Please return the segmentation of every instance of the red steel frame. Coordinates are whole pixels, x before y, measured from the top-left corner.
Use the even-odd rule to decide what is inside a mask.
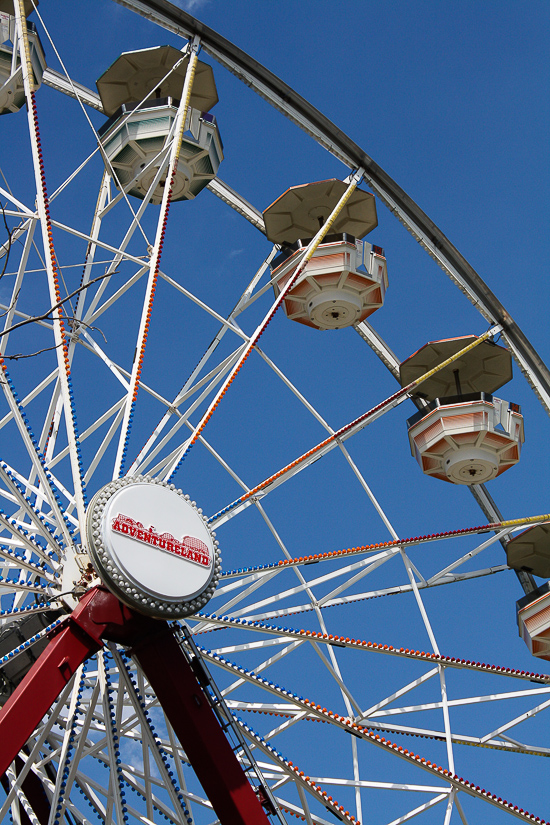
[[[95,587],[86,593],[66,622],[54,630],[49,644],[0,711],[0,777],[5,772],[80,665],[103,646],[103,640],[115,641],[129,647],[132,655],[139,663],[156,694],[192,766],[222,825],[270,825],[267,815],[242,769],[225,735],[211,706],[166,621],[153,619],[137,613],[124,605],[104,587]]]

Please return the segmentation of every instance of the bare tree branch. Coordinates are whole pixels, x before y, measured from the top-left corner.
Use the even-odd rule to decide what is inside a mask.
[[[2,356],[4,360],[17,360],[37,356],[45,352],[51,351],[57,349],[62,344],[58,344],[53,346],[42,349],[33,353],[27,354],[20,353],[11,355],[7,355],[5,354]]]
[[[98,327],[90,325],[79,319],[77,319],[73,316],[67,318],[67,322],[69,327],[73,332],[78,331],[79,327],[83,327],[89,330],[98,332],[103,338],[104,342],[107,343],[107,338],[102,330]]]
[[[9,313],[15,306],[17,302],[21,289],[19,288],[13,299],[11,304],[10,305],[6,310],[6,311],[0,314],[0,318],[2,318],[9,314]]]
[[[0,280],[5,274],[9,259],[12,243],[12,233],[8,225],[6,218],[5,211],[5,207],[0,203],[0,207],[2,211],[3,220],[8,237],[8,244],[5,259],[4,265],[2,271],[0,275]]]
[[[77,294],[88,288],[95,283],[104,279],[115,273],[108,273],[108,272],[91,280],[86,284],[80,287],[72,292],[53,306],[46,312],[40,315],[30,317],[19,322],[0,332],[0,338],[9,333],[25,325],[42,320],[54,320],[51,316],[54,311],[59,308]]]

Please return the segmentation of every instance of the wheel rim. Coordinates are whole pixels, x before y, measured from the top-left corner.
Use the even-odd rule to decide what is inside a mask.
[[[537,743],[521,748],[496,734],[484,742],[469,741],[466,737],[481,739],[528,709],[545,703],[546,679],[539,676],[540,684],[528,686],[532,675],[492,673],[472,661],[447,663],[445,671],[426,654],[439,651],[430,630],[437,624],[446,640],[454,641],[442,622],[446,593],[454,588],[434,588],[431,607],[437,618],[433,623],[422,616],[421,592],[425,588],[413,586],[407,576],[408,555],[401,570],[383,575],[393,565],[396,569],[399,553],[395,548],[373,547],[366,533],[375,533],[372,544],[381,544],[388,540],[387,530],[372,518],[355,520],[354,529],[349,529],[350,515],[364,511],[366,484],[359,468],[369,467],[369,453],[382,463],[382,451],[376,452],[371,427],[344,446],[339,447],[322,462],[330,466],[321,473],[319,465],[288,482],[263,500],[258,498],[236,518],[229,520],[221,511],[247,489],[291,462],[324,438],[325,427],[314,409],[308,409],[274,370],[270,360],[278,367],[277,351],[285,363],[284,378],[290,369],[293,376],[307,373],[308,357],[305,350],[318,352],[316,380],[306,384],[306,397],[311,393],[321,408],[327,371],[341,394],[346,382],[356,371],[347,363],[352,352],[354,358],[367,358],[358,335],[353,338],[350,329],[345,343],[325,344],[312,332],[306,338],[298,325],[291,325],[281,314],[276,320],[275,331],[266,338],[259,358],[248,364],[187,460],[188,467],[179,480],[218,525],[228,568],[206,615],[190,623],[206,662],[218,676],[219,684],[225,688],[229,706],[242,720],[242,730],[266,764],[265,777],[275,787],[284,815],[291,820],[291,813],[322,823],[327,807],[348,820],[353,816],[365,822],[376,795],[388,781],[398,786],[395,801],[385,802],[388,822],[412,812],[415,807],[425,806],[424,821],[442,820],[442,808],[452,819],[481,811],[496,821],[515,813],[498,801],[505,789],[494,782],[489,786],[495,800],[476,790],[475,771],[459,768],[473,786],[449,780],[438,767],[448,768],[448,752],[453,749],[457,762],[466,762],[457,752],[469,745],[485,745],[504,757],[507,751],[525,751],[535,760],[535,755],[546,755],[542,729],[531,740]],[[29,793],[22,779],[14,780],[29,755],[48,795],[61,799],[77,822],[85,816],[94,821],[90,801],[100,819],[122,821],[125,814],[131,822],[142,814],[155,821],[163,812],[172,821],[186,821],[188,815],[199,824],[212,820],[207,801],[195,798],[201,793],[180,763],[185,762],[181,755],[172,761],[173,750],[177,747],[152,696],[150,708],[146,684],[138,673],[132,686],[132,666],[120,650],[111,645],[77,674],[43,731],[48,731],[45,764],[33,751],[38,738],[34,738],[8,778],[16,791],[14,811],[27,807]],[[110,427],[116,419],[120,425],[120,385],[125,380],[124,372],[114,375],[106,361],[115,361],[130,373],[137,322],[144,306],[142,278],[135,277],[144,260],[139,257],[147,252],[144,236],[136,233],[135,249],[118,269],[121,283],[106,287],[103,299],[135,277],[135,284],[104,312],[83,316],[87,326],[73,331],[80,341],[74,344],[75,362],[82,350],[81,364],[74,363],[74,391],[84,472],[91,466]],[[134,458],[219,329],[219,321],[191,302],[178,286],[193,292],[198,280],[186,287],[186,280],[176,278],[178,247],[174,236],[174,246],[166,255],[165,273],[173,281],[163,280],[153,311],[159,319],[157,339],[151,328],[142,382],[157,393],[156,399],[143,387],[139,391],[141,407],[136,408],[134,435],[128,455]],[[36,471],[41,471],[35,459],[35,469],[29,477],[28,454],[25,456],[18,441],[3,460],[4,509],[8,519],[22,517],[22,525],[31,534],[31,539],[20,531],[10,531],[9,521],[3,522],[6,547],[4,577],[13,581],[20,571],[24,580],[9,587],[16,593],[13,603],[10,595],[1,597],[5,622],[21,619],[21,613],[12,612],[31,606],[34,591],[42,602],[45,594],[54,595],[64,588],[54,580],[57,571],[56,542],[27,505],[36,505]],[[55,352],[42,355],[39,370],[36,359],[7,365],[12,383],[4,386],[5,399],[13,399],[15,420],[6,423],[6,430],[26,441],[32,452],[31,430],[44,449],[47,469],[65,506],[65,490],[70,492],[71,474],[68,467],[70,455],[55,461],[65,446],[62,410],[58,408],[63,426],[56,437],[56,398],[51,399],[55,378],[34,398],[17,408],[17,396],[23,401],[41,385],[55,368]],[[445,741],[447,682],[457,676],[452,689],[479,696],[495,693],[531,691],[515,700],[520,711],[496,710],[480,733],[477,724],[476,705],[451,704],[453,723],[447,738],[453,740],[452,748]],[[51,201],[57,254],[67,255],[67,261],[83,263],[87,239],[74,240],[57,225],[70,217],[70,199]],[[39,313],[39,307],[47,304],[47,293],[32,289],[32,269],[40,268],[38,258],[30,248],[30,233],[27,230],[21,236],[30,253],[23,286],[30,282],[27,290],[13,286],[18,312]],[[393,715],[384,716],[385,700],[399,690],[405,697],[409,691],[404,688],[419,679],[420,704],[440,703],[434,709],[406,710],[396,716],[401,724],[391,725]],[[340,413],[346,422],[392,392],[373,393],[371,404],[349,391],[341,404],[328,410],[335,421]],[[430,553],[430,563],[439,562],[432,547],[452,548],[441,551],[445,561],[431,575],[472,549],[447,540],[446,544],[419,543],[419,555],[412,558],[420,566],[423,562],[420,550]],[[176,329],[184,313],[186,325],[195,332],[187,336],[185,348],[170,347],[170,370],[160,373],[156,365],[165,361],[167,326]],[[100,247],[106,262],[94,264],[101,272],[112,261],[112,247],[120,243],[120,225],[106,216],[102,231],[110,248]],[[89,484],[92,492],[110,479],[118,430]],[[388,738],[404,749],[408,746],[404,733],[420,735],[419,754],[434,765],[421,764],[422,774],[411,763],[417,765],[416,752],[411,757],[375,737]],[[242,346],[243,334],[230,330],[220,345],[206,372]],[[271,300],[269,291],[242,316],[242,325],[249,336]],[[37,330],[34,323],[26,328],[30,346],[25,354],[54,345],[50,329]],[[77,541],[74,506],[68,508],[66,520],[59,517],[50,524],[66,544],[73,530]],[[369,548],[323,560],[310,558],[320,547],[344,550],[345,545]],[[343,467],[359,482],[352,493],[327,479],[333,474],[338,479]],[[324,603],[347,599],[347,612],[344,619],[331,618],[328,628],[324,616],[333,609]],[[145,762],[142,781],[144,800],[125,791],[140,781],[135,744]],[[371,710],[369,718],[360,724],[365,730],[353,729],[359,736],[350,736],[346,720],[359,716],[359,711]],[[376,688],[361,698],[364,678],[372,679],[371,660],[377,660]],[[174,462],[159,466],[159,460],[164,455],[134,469],[156,475]],[[149,237],[156,222],[157,207],[150,207],[143,220],[144,234]],[[221,315],[224,301],[233,306],[244,285],[218,297]],[[32,535],[42,536],[55,555],[51,558],[32,543]],[[394,439],[395,426],[379,421],[380,433],[387,443]],[[292,529],[286,528],[284,515],[296,509],[297,504],[308,514],[292,520]],[[87,193],[89,216],[97,203],[97,174],[102,165],[97,161],[96,188]],[[99,365],[108,378],[96,384],[101,393],[89,386],[89,374],[97,375]],[[406,588],[395,600],[377,601],[391,587]],[[475,578],[471,599],[487,593],[484,580]],[[94,443],[92,435],[85,437],[107,410],[113,412],[100,427]],[[441,654],[455,657],[476,655],[454,648],[452,652],[441,641]],[[44,624],[59,618],[52,610],[60,604],[48,605],[48,612],[40,606],[36,613],[45,613]],[[78,286],[72,269],[63,270],[69,293]],[[406,611],[414,619],[393,626],[392,613]],[[252,399],[256,400],[255,387],[261,384],[263,411],[251,409]],[[297,562],[260,571],[254,568],[277,563],[281,558],[298,558]],[[50,506],[42,504],[44,483],[38,491],[38,508],[47,522]],[[136,712],[144,700],[146,715],[126,724],[126,713]],[[39,574],[40,587],[35,586],[37,571],[27,563],[43,561],[48,570]],[[101,730],[104,720],[113,710],[115,724],[111,734]],[[75,733],[90,721],[90,733],[75,746]],[[365,588],[362,576],[372,562],[374,584]],[[269,453],[258,455],[256,445],[269,434]],[[254,733],[270,738],[280,755],[272,753]],[[490,777],[493,767],[471,760],[484,777]],[[157,789],[155,771],[147,771],[146,762],[155,762],[163,787]],[[96,291],[90,288],[78,303],[88,308]],[[194,412],[195,395],[189,398],[192,419],[195,424],[204,405]],[[406,608],[378,607],[383,604],[408,599]],[[265,530],[262,553],[257,555],[258,529]],[[13,203],[6,216],[16,222],[20,217]],[[21,198],[30,210],[33,199],[23,188]],[[87,765],[111,764],[110,774]],[[57,783],[47,766],[60,766]],[[262,261],[261,254],[248,273],[249,280]],[[434,483],[418,476],[411,476],[419,485]],[[285,386],[285,406],[281,409],[280,386]],[[388,386],[381,371],[376,375],[381,387]],[[335,360],[344,359],[345,366],[340,375]],[[478,567],[498,567],[491,554],[487,564]],[[405,461],[406,441],[400,444],[401,460]],[[12,556],[11,549],[25,556],[25,562]],[[335,775],[335,760],[346,765]],[[68,449],[78,465],[78,452],[76,448]],[[213,213],[205,211],[197,219],[197,224]],[[520,509],[509,515],[533,515]],[[402,539],[418,531],[398,532]],[[162,731],[156,739],[151,724]],[[371,640],[383,647],[358,643]],[[301,613],[308,627],[301,631]],[[270,251],[265,244],[261,247],[263,257]],[[511,574],[490,575],[489,581]],[[407,699],[399,707],[415,706]],[[476,547],[487,537],[472,540]],[[235,680],[243,680],[243,686],[233,687]],[[91,349],[104,351],[92,358]],[[518,797],[518,807],[529,803]],[[12,255],[19,266],[23,257]],[[250,566],[251,554],[259,564]],[[147,748],[136,740],[146,738]],[[118,735],[127,751],[113,737]],[[241,581],[242,585],[232,588],[232,582]],[[78,185],[78,197],[86,190]],[[463,725],[474,732],[465,735]],[[431,724],[437,713],[438,726]],[[241,596],[241,587],[250,595]],[[418,589],[416,606],[413,592]],[[414,579],[415,568],[408,568]],[[236,475],[245,479],[240,485]],[[352,412],[345,416],[346,405]],[[125,693],[118,686],[125,683]]]

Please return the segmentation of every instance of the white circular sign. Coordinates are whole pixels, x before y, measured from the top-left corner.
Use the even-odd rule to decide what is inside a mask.
[[[204,518],[193,502],[173,486],[145,477],[138,477],[112,482],[97,493],[88,508],[87,529],[89,549],[96,569],[107,586],[124,602],[145,613],[159,617],[182,617],[196,612],[209,600],[215,589],[221,566],[217,543]]]

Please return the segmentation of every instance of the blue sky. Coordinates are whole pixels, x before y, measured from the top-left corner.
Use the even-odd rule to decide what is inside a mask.
[[[546,361],[550,361],[548,244],[549,6],[547,2],[416,1],[270,2],[191,0],[180,5],[252,55],[297,90],[355,140],[431,217],[495,292]],[[215,63],[220,102],[215,109],[226,151],[219,175],[261,210],[291,185],[347,175],[344,167]],[[379,225],[366,239],[386,249],[390,284],[385,305],[370,321],[402,360],[429,340],[483,332],[488,325],[380,203]],[[251,357],[204,433],[250,487],[322,439],[324,430],[266,372],[265,364]],[[333,427],[341,426],[395,391],[395,381],[353,330],[323,334],[289,322],[280,314],[262,340],[262,346]],[[222,314],[227,314],[270,248],[264,237],[205,191],[193,204],[175,204],[171,212],[163,268]],[[478,524],[484,520],[465,489],[424,477],[409,453],[405,420],[414,410],[405,404],[349,442],[349,448],[401,537]],[[293,556],[388,539],[388,534],[339,455],[332,453],[266,501],[266,509]],[[425,598],[443,653],[536,670],[543,669],[517,637],[514,603],[523,593],[513,573],[504,573],[468,584],[438,588]],[[64,3],[46,0],[39,5],[71,76],[90,87],[121,51],[180,41],[108,1]],[[167,396],[176,393],[218,328],[187,303],[175,304],[160,288],[143,376]],[[523,406],[526,440],[522,462],[488,487],[507,518],[548,512],[547,419],[516,367],[513,382],[499,393]],[[38,99],[50,192],[95,145],[76,106],[43,87]],[[428,643],[415,606],[404,599],[381,599],[332,612],[328,619],[334,631],[424,649]],[[461,772],[500,793],[510,785],[510,796],[542,817],[548,809],[548,792],[540,757],[519,770],[516,755],[491,760],[491,752],[465,747],[456,752]],[[227,568],[278,560],[282,554],[252,507],[218,531]],[[198,445],[177,478],[210,515],[236,497],[240,490]],[[57,201],[57,218],[89,227],[100,163]],[[129,297],[117,316],[100,324],[114,354],[131,361],[139,300]],[[12,152],[21,196],[31,201],[26,146],[18,142],[24,114],[2,119],[1,153]],[[109,399],[116,389],[96,375],[95,363],[85,353],[75,391],[84,425],[91,419],[99,387]],[[374,673],[358,664],[347,675],[355,690],[365,681],[387,689],[406,677],[384,665]],[[130,451],[134,454],[158,418],[158,405],[141,397]],[[447,543],[413,557],[431,574],[457,553]],[[242,318],[243,329],[250,334],[269,306],[269,294]],[[497,825],[504,820],[497,811],[472,808],[471,821]],[[37,364],[23,361],[16,367],[23,387],[35,380]],[[305,669],[281,671],[280,676],[308,691]],[[398,568],[375,579],[381,587],[404,580]],[[486,566],[502,564],[505,556],[498,544],[487,553]],[[79,257],[78,244],[71,242],[60,251],[64,262]],[[107,230],[118,238],[124,218]],[[443,822],[440,808],[424,822]],[[44,37],[50,66],[59,68]],[[464,690],[477,693],[478,685],[465,682]],[[99,472],[101,484],[108,479],[108,466]],[[105,118],[90,114],[97,129]],[[373,766],[373,776],[384,773],[382,764]],[[310,615],[296,620],[315,627]],[[307,757],[316,760],[314,738]],[[417,745],[429,757],[429,741]],[[83,448],[88,461],[93,454],[92,446]]]

